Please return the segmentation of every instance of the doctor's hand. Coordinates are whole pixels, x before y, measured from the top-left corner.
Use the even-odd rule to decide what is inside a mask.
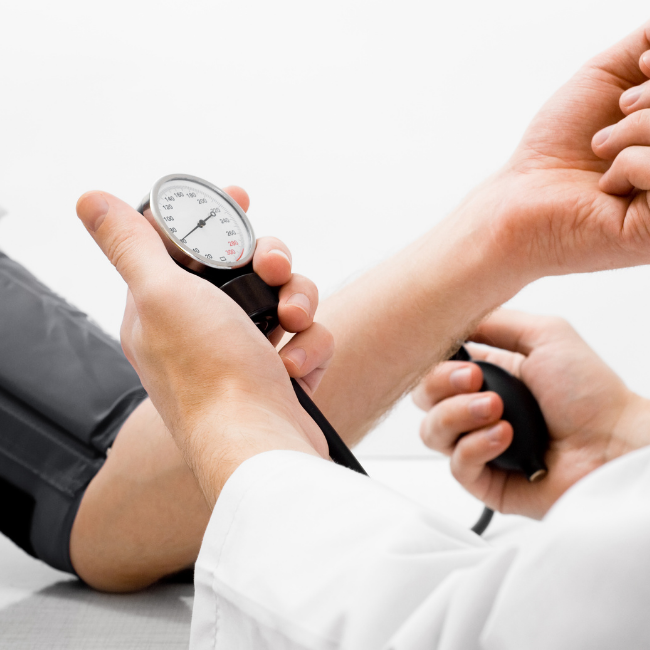
[[[89,192],[79,199],[76,210],[85,227],[128,285],[127,303],[121,331],[122,348],[139,376],[152,401],[199,482],[211,508],[221,488],[232,472],[249,457],[270,449],[288,449],[328,457],[328,447],[322,433],[297,402],[288,376],[301,377],[307,389],[314,391],[333,353],[333,339],[325,328],[312,322],[319,298],[315,285],[305,278],[291,274],[290,253],[281,241],[269,238],[259,240],[253,262],[255,271],[270,285],[281,286],[279,315],[283,329],[297,333],[279,354],[238,305],[212,284],[179,268],[169,256],[161,240],[146,219],[127,204],[105,192]],[[249,201],[242,189],[230,188],[230,193],[246,210]]]
[[[594,353],[569,324],[559,318],[534,316],[512,311],[500,310],[483,323],[471,338],[495,347],[467,346],[473,358],[496,363],[524,381],[538,401],[549,428],[550,446],[545,458],[549,471],[544,479],[531,484],[521,475],[492,468],[487,463],[502,453],[512,441],[512,426],[501,419],[503,404],[499,396],[492,392],[477,393],[482,384],[482,373],[478,366],[469,362],[445,362],[430,373],[414,391],[413,397],[416,404],[428,412],[421,425],[421,437],[427,446],[450,456],[452,474],[468,491],[494,510],[541,518],[562,494],[580,478],[616,457],[650,443],[650,402],[631,392],[614,372]]]
[[[625,117],[632,107],[649,107],[648,86],[644,86],[644,98],[635,105],[630,103],[634,88],[647,81],[650,71],[650,23],[589,62],[548,101],[531,123],[514,154],[502,170],[471,196],[460,211],[470,214],[465,231],[478,233],[477,242],[486,242],[491,247],[494,261],[506,272],[502,277],[520,286],[541,276],[631,266],[650,262],[650,210],[647,191],[650,187],[647,150],[639,151],[637,146],[650,145],[648,115],[629,117],[611,131],[601,131]]]

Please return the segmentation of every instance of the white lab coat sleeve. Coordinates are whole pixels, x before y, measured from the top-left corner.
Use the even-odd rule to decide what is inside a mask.
[[[483,647],[487,650],[543,650],[610,649],[647,650],[650,646],[650,448],[646,447],[610,462],[576,484],[556,503],[538,529],[539,535],[533,536],[522,545],[504,579],[483,633]]]
[[[473,533],[369,479],[319,459],[295,452],[267,452],[245,462],[228,481],[215,507],[196,566],[191,649],[234,650],[365,650],[387,648],[398,650],[483,650],[588,648],[595,650],[616,647],[645,648],[650,637],[648,577],[650,573],[650,498],[649,453],[623,458],[592,474],[561,499],[537,533],[518,548],[493,549]],[[631,461],[633,480],[624,481]],[[624,499],[635,501],[622,509]],[[606,523],[613,516],[614,527]]]
[[[429,593],[432,586],[442,582],[457,569],[476,564],[491,551],[485,542],[472,532],[416,504],[364,476],[315,457],[296,452],[280,451],[263,453],[243,463],[228,480],[215,506],[195,568],[195,595],[190,648],[246,649],[349,648],[359,650],[380,648]]]

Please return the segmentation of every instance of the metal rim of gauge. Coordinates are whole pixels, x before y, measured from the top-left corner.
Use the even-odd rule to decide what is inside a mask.
[[[161,236],[170,255],[178,262],[194,271],[199,272],[209,269],[229,270],[243,267],[252,260],[255,248],[255,235],[251,224],[246,214],[232,197],[216,186],[201,178],[186,174],[169,174],[158,179],[154,184],[149,194],[145,199],[139,210],[147,217],[148,210],[153,217],[152,224]],[[183,244],[168,231],[168,227],[159,209],[158,200],[162,187],[171,182],[185,182],[196,184],[217,195],[232,208],[243,225],[248,242],[247,249],[241,259],[234,263],[226,263],[210,260],[196,255],[188,246]]]

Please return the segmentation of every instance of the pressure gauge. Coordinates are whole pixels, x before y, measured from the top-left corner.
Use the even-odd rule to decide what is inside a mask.
[[[190,175],[172,174],[159,179],[145,198],[139,209],[156,228],[171,256],[184,267],[198,273],[202,273],[209,269],[229,270],[245,267],[252,259],[255,247],[255,236],[251,225],[245,213],[233,199],[219,188],[204,180]]]
[[[277,326],[278,289],[265,284],[253,271],[252,262],[256,241],[252,226],[245,213],[231,197],[213,184],[200,178],[185,174],[171,174],[157,180],[138,208],[154,227],[162,239],[171,257],[186,270],[202,277],[221,289],[240,305],[267,337]]]

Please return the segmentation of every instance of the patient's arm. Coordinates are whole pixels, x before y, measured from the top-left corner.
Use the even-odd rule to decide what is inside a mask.
[[[210,512],[195,479],[151,402],[148,398],[131,415],[120,430],[106,462],[87,488],[73,525],[70,543],[71,560],[79,576],[93,588],[109,591],[130,591],[145,587],[163,577],[191,566],[197,555]]]
[[[592,148],[593,135],[635,110],[650,105],[648,88],[635,105],[619,101],[623,91],[647,81],[650,71],[650,23],[585,64],[572,79],[552,97],[533,120],[516,151],[504,167],[465,201],[453,214],[413,244],[323,302],[316,317],[333,332],[337,353],[316,395],[316,401],[349,445],[357,442],[392,405],[473,330],[482,317],[514,295],[521,287],[542,276],[598,270],[649,263],[650,259],[650,213],[645,155],[633,150],[623,154],[608,174],[612,161],[624,146],[649,142],[630,139],[634,123],[647,135],[645,110],[618,126],[608,141]],[[418,187],[406,191],[427,192],[427,188]],[[601,190],[616,192],[625,196],[610,196]]]

